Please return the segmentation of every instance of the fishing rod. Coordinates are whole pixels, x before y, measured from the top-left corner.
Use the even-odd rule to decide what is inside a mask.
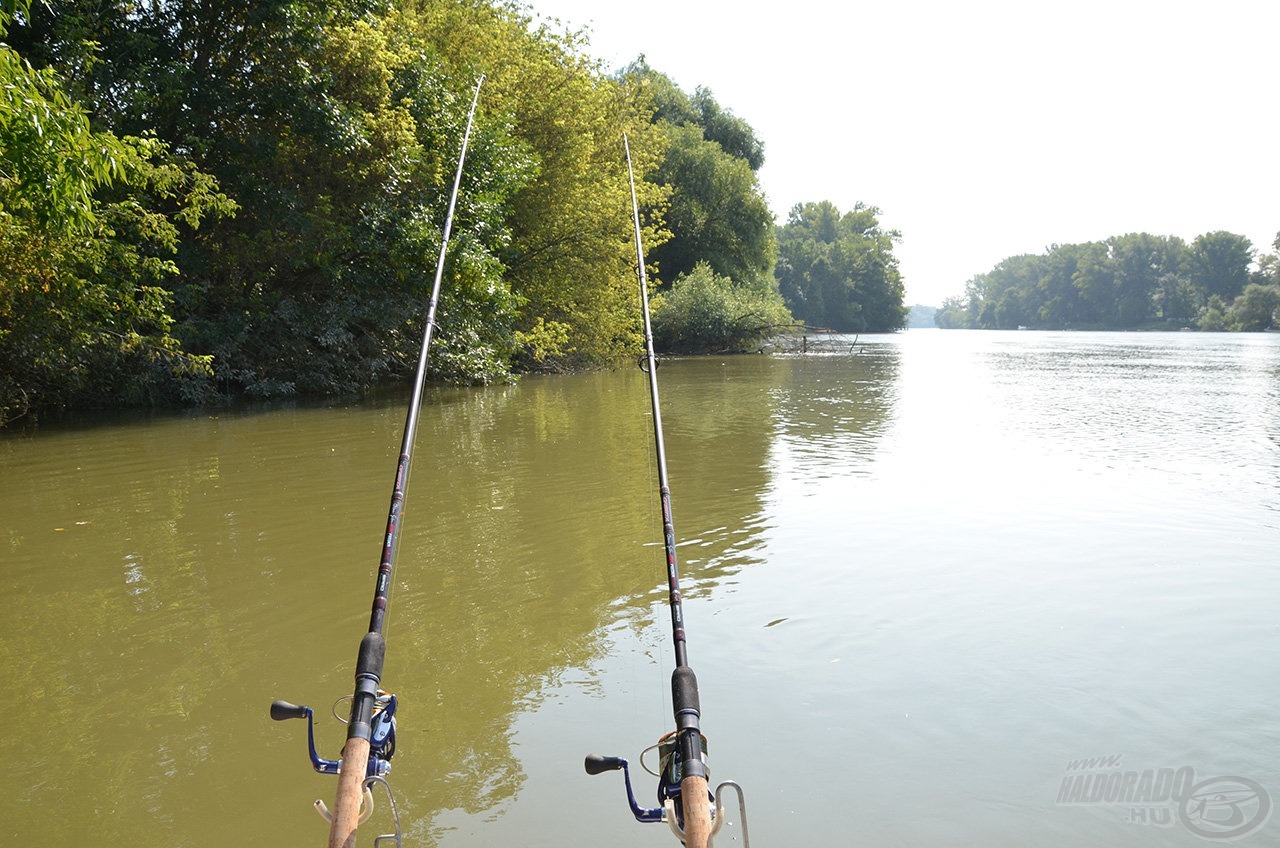
[[[742,788],[730,780],[719,785],[714,796],[709,791],[709,773],[706,763],[706,740],[700,730],[700,708],[697,679],[687,659],[687,640],[681,594],[657,378],[658,360],[655,353],[648,299],[647,279],[638,205],[629,142],[624,132],[623,141],[630,189],[645,348],[639,364],[648,377],[663,531],[675,660],[671,683],[675,730],[663,736],[655,746],[659,754],[658,786],[659,808],[644,808],[637,803],[631,784],[628,761],[620,757],[587,756],[584,763],[586,772],[593,775],[621,768],[633,817],[642,822],[667,822],[676,836],[690,848],[708,848],[711,839],[724,822],[722,795],[727,788],[736,790],[742,824],[744,846],[749,845]]]
[[[282,701],[273,702],[270,712],[272,719],[307,718],[309,754],[315,771],[339,776],[335,805],[331,815],[321,800],[316,802],[317,809],[330,823],[328,848],[355,848],[357,828],[372,814],[372,785],[380,785],[386,790],[395,825],[394,833],[376,837],[374,843],[392,839],[398,848],[402,843],[402,834],[393,796],[385,779],[395,747],[395,722],[396,696],[380,689],[386,647],[385,630],[393,568],[418,419],[447,250],[473,121],[484,76],[479,76],[469,110],[444,227],[412,394],[404,427],[373,598],[369,628],[359,645],[346,739],[340,761],[322,760],[315,751],[312,709]]]

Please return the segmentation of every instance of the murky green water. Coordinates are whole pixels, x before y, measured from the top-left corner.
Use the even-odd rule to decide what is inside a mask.
[[[692,663],[699,675],[714,781],[733,777],[746,787],[753,846],[1199,845],[1236,827],[1241,845],[1276,845],[1278,822],[1263,825],[1259,799],[1193,809],[1157,796],[1082,804],[1060,793],[1069,775],[1192,768],[1197,782],[1245,777],[1280,804],[1280,615],[1280,336],[911,333],[862,339],[856,356],[669,360],[659,372]],[[333,796],[333,779],[310,771],[302,722],[271,723],[266,708],[275,697],[313,705],[321,716],[346,692],[368,613],[404,410],[398,397],[361,406],[154,417],[0,437],[0,708],[9,721],[0,741],[0,842],[13,845],[108,846],[321,845],[327,831],[310,801]],[[671,653],[645,385],[636,369],[431,394],[421,422],[391,605],[386,682],[402,699],[393,781],[411,845],[675,845],[666,828],[631,821],[618,775],[585,776],[580,760],[592,750],[632,759],[667,729]],[[320,724],[322,754],[337,757],[343,729],[327,717]],[[1115,755],[1120,763],[1068,771],[1071,760]],[[362,835],[386,829],[383,810]],[[740,844],[732,827],[716,844]]]

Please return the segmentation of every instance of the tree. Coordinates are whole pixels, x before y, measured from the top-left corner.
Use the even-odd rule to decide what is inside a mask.
[[[1229,302],[1243,291],[1249,280],[1249,267],[1253,260],[1253,246],[1248,238],[1223,231],[1215,231],[1198,236],[1192,243],[1188,252],[1187,277],[1203,299],[1215,295]]]
[[[1155,294],[1163,279],[1179,274],[1186,251],[1185,243],[1177,237],[1162,237],[1144,233],[1132,233],[1107,240],[1115,270],[1115,292],[1114,311],[1103,320],[1111,326],[1126,327],[1138,325],[1155,317]]]
[[[982,278],[982,287],[987,304],[983,311],[980,326],[987,328],[1010,329],[1036,325],[1043,302],[1040,283],[1045,276],[1048,263],[1046,257],[1027,254],[1006,258]]]
[[[743,352],[757,349],[766,338],[791,322],[791,316],[779,298],[771,292],[756,290],[736,285],[729,278],[715,274],[708,263],[700,263],[693,272],[676,280],[669,291],[654,297],[652,318],[655,346],[665,352],[684,353]]]
[[[1197,329],[1208,332],[1226,331],[1229,327],[1229,322],[1227,316],[1227,310],[1218,295],[1211,295],[1197,318]]]
[[[1234,329],[1250,332],[1265,331],[1275,326],[1278,310],[1280,310],[1280,287],[1249,284],[1232,304],[1227,316],[1229,322]]]
[[[719,274],[738,281],[753,281],[768,277],[774,264],[773,218],[761,194],[756,176],[745,160],[726,155],[718,143],[706,140],[699,126],[671,126],[667,132],[669,144],[664,161],[653,177],[670,186],[673,194],[664,220],[673,237],[649,252],[662,280],[672,280],[691,272],[698,263],[706,262]]]
[[[1054,245],[1042,256],[1011,257],[966,284],[966,298],[947,299],[938,326],[1004,328],[1034,324],[1046,327],[1098,325],[1107,328],[1134,327],[1158,318],[1171,327],[1195,327],[1207,331],[1267,329],[1275,320],[1271,299],[1280,288],[1280,234],[1276,240],[1277,254],[1258,257],[1256,271],[1248,271],[1254,254],[1248,239],[1218,230],[1196,238],[1190,247],[1178,237],[1133,233],[1080,245]]]
[[[700,86],[695,91],[690,103],[699,116],[697,122],[702,128],[705,139],[718,144],[725,153],[746,162],[753,172],[758,172],[764,162],[764,146],[746,121],[721,107],[709,89]]]
[[[1254,281],[1261,285],[1273,285],[1280,286],[1280,233],[1278,233],[1272,245],[1275,252],[1263,254],[1257,259],[1257,270],[1254,276]]]
[[[907,310],[903,303],[904,285],[892,249],[900,234],[880,227],[877,208],[857,204],[853,210],[843,215],[830,201],[800,204],[792,208],[787,223],[778,230],[779,260],[776,273],[783,298],[796,317],[816,325],[846,332],[885,332],[900,329],[905,325]]]
[[[439,233],[475,74],[449,75],[439,57],[376,1],[330,5],[315,0],[266,0],[260,3],[184,0],[153,4],[80,2],[63,3],[57,15],[40,15],[30,42],[43,60],[73,69],[93,119],[116,131],[151,130],[180,158],[212,172],[242,211],[179,243],[174,284],[174,331],[191,350],[213,357],[223,387],[259,396],[359,391],[412,369],[439,245]],[[531,176],[535,165],[500,117],[491,121],[480,115],[456,221],[433,374],[465,382],[505,376],[515,344],[517,297],[509,290],[497,252],[509,242],[506,199]]]
[[[1076,261],[1076,268],[1073,274],[1073,284],[1079,296],[1081,321],[1091,324],[1109,324],[1116,311],[1116,272],[1106,243],[1092,242],[1082,246]]]
[[[940,308],[934,314],[934,325],[943,329],[968,329],[972,327],[970,323],[966,308],[967,304],[965,298],[958,296],[951,296],[944,299]]]
[[[92,132],[84,109],[67,94],[62,80],[50,69],[37,70],[9,44],[0,43],[0,208],[8,220],[20,219],[41,227],[82,229],[94,225],[93,191],[121,176],[132,151],[114,135]],[[14,2],[0,13],[0,37],[5,37],[16,13],[30,14],[30,2]]]
[[[36,70],[8,46],[0,45],[0,281],[0,363],[0,426],[32,409],[68,406],[109,406],[162,401],[202,395],[210,372],[208,358],[188,354],[173,335],[169,285],[178,271],[171,258],[178,244],[179,225],[193,230],[206,217],[229,214],[234,208],[209,175],[168,161],[166,146],[154,139],[124,138],[91,129],[84,109],[67,94],[62,79],[49,69]],[[28,14],[27,4],[11,4],[0,16],[0,34],[13,19],[15,7]]]
[[[966,281],[964,296],[952,296],[943,300],[943,306],[935,315],[935,323],[939,328],[950,329],[974,329],[982,326],[981,315],[984,299],[983,290],[984,278],[980,275]]]
[[[637,348],[639,341],[629,194],[621,137],[628,132],[645,220],[645,244],[653,248],[666,237],[658,216],[665,210],[667,192],[652,177],[665,151],[665,138],[650,120],[651,106],[639,88],[605,75],[597,62],[581,55],[582,35],[556,33],[544,26],[535,27],[514,5],[444,0],[400,9],[406,31],[432,47],[454,74],[473,78],[478,68],[486,69],[484,112],[507,126],[533,164],[533,177],[512,195],[504,210],[510,234],[499,254],[512,292],[520,301],[515,338],[521,347],[519,364],[528,369],[555,370],[608,363]]]
[[[237,100],[227,132],[216,127],[202,142],[247,210],[236,223],[191,246],[189,258],[204,287],[190,290],[181,332],[219,359],[221,375],[251,396],[357,392],[413,370],[440,237],[474,80],[448,75],[433,52],[389,21],[347,20],[344,14],[324,15],[299,4],[299,13],[279,35],[283,45],[252,56],[256,71],[238,90],[230,80],[210,80]],[[459,382],[482,382],[505,376],[514,347],[513,331],[518,301],[503,278],[503,265],[497,254],[509,238],[504,204],[532,173],[532,162],[503,126],[481,118],[473,135],[448,258],[432,376]],[[241,129],[242,116],[255,114],[260,99],[273,103],[273,113]],[[286,86],[287,95],[262,89]],[[229,32],[233,50],[240,35]]]
[[[1089,320],[1084,302],[1080,299],[1077,284],[1082,264],[1091,261],[1092,247],[1087,244],[1053,246],[1048,252],[1042,274],[1037,286],[1039,302],[1035,323],[1041,327],[1059,329],[1078,325]]]
[[[668,77],[648,67],[642,57],[621,73],[621,79],[648,97],[653,109],[653,120],[665,137],[665,155],[650,179],[669,187],[670,199],[662,219],[670,237],[649,249],[649,258],[656,267],[660,286],[689,273],[701,262],[707,262],[715,273],[732,279],[739,284],[751,284],[771,278],[776,255],[774,221],[755,173],[763,162],[763,147],[748,124],[718,104],[709,90],[700,87],[690,99]]]

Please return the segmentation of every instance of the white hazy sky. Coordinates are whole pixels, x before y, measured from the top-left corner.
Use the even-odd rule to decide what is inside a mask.
[[[880,208],[882,224],[903,234],[896,253],[907,285],[907,302],[936,305],[1006,257],[1136,231],[1191,238],[1220,229],[1244,235],[1269,252],[1280,225],[1280,3],[1275,0],[1078,0],[1052,3],[1033,0],[880,0],[874,3],[807,0],[753,3],[725,0],[528,0],[534,14],[590,31],[590,52],[615,69],[640,55],[690,93],[698,85],[709,87],[720,104],[748,122],[767,147],[762,186],[780,222],[795,203],[830,200],[843,211],[860,202]]]

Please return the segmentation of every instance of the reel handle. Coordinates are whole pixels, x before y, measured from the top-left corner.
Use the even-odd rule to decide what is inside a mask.
[[[626,761],[620,757],[612,756],[607,757],[596,754],[590,754],[585,757],[584,767],[587,774],[592,775],[597,775],[608,771],[621,769],[626,767]]]
[[[271,704],[270,711],[270,716],[272,720],[279,721],[302,718],[307,718],[312,712],[309,706],[299,706],[283,700],[276,700]]]

